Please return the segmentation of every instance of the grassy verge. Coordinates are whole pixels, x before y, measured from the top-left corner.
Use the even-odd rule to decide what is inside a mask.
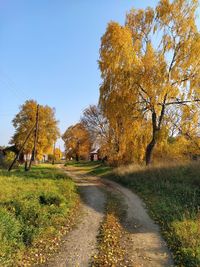
[[[147,205],[151,215],[154,219],[161,227],[162,233],[173,253],[176,266],[195,267],[200,266],[200,166],[197,164],[190,164],[188,165],[172,166],[143,168],[135,166],[128,168],[120,168],[113,173],[108,175],[107,177],[116,181],[136,192],[143,198]]]
[[[121,240],[123,233],[123,229],[120,223],[120,219],[123,215],[123,208],[120,199],[115,194],[108,193],[108,197],[106,207],[106,214],[103,222],[101,226],[100,231],[98,238],[98,254],[93,257],[93,261],[92,265],[93,267],[100,266],[124,266],[124,259],[125,251],[121,244]]]
[[[173,253],[176,266],[193,267],[200,266],[200,163],[187,164],[174,166],[157,166],[148,167],[134,166],[122,167],[114,170],[110,168],[100,165],[96,166],[87,164],[88,173],[93,173],[118,182],[136,192],[146,203],[150,214],[153,218],[160,226],[164,237]]]
[[[32,266],[43,263],[58,246],[61,238],[69,229],[74,216],[72,212],[76,205],[78,198],[75,186],[72,180],[67,177],[63,172],[53,168],[50,166],[41,166],[35,167],[29,172],[25,172],[19,169],[9,173],[0,169],[0,248],[0,266]]]

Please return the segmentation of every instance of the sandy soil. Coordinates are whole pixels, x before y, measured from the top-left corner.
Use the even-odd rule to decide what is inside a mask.
[[[149,216],[146,210],[145,205],[140,198],[131,191],[112,181],[106,180],[102,180],[97,177],[85,175],[84,169],[73,167],[67,167],[67,174],[74,179],[80,190],[82,198],[81,210],[82,214],[81,219],[76,228],[69,233],[66,238],[60,254],[49,264],[46,266],[55,267],[71,267],[85,267],[90,266],[92,256],[96,253],[97,237],[100,225],[103,219],[104,213],[104,206],[106,199],[105,190],[100,190],[103,188],[118,193],[127,208],[127,215],[123,221],[123,225],[125,232],[122,242],[122,246],[126,249],[126,256],[129,267],[166,267],[173,266],[172,258],[166,244],[162,238],[158,227]]]

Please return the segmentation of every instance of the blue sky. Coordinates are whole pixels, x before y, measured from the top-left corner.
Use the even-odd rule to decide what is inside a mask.
[[[59,124],[62,134],[68,126],[77,122],[83,110],[90,104],[94,104],[98,102],[100,78],[97,61],[99,56],[100,39],[105,31],[107,23],[112,20],[116,21],[120,23],[124,23],[125,15],[132,7],[137,8],[143,8],[149,5],[154,6],[159,1],[135,0],[63,0],[0,0],[0,90],[1,94],[0,117],[1,124],[0,133],[0,145],[7,145],[14,131],[11,122],[14,116],[18,111],[20,105],[27,99],[35,99],[41,104],[47,104],[52,107],[56,107],[56,117],[60,122]],[[62,141],[57,142],[62,148]]]

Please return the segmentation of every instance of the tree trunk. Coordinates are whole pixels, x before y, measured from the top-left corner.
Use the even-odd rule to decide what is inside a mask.
[[[76,156],[76,160],[78,163],[79,159],[79,153],[80,155],[79,151],[80,145],[80,140],[78,140],[77,143]]]
[[[151,162],[152,154],[154,147],[156,143],[156,140],[153,136],[153,138],[149,144],[147,145],[146,152],[146,165],[148,166]]]
[[[25,169],[25,171],[29,171],[28,164],[28,162],[26,158],[25,165],[24,171]]]
[[[32,165],[33,159],[34,161],[34,155],[33,157],[34,152],[32,150],[32,153],[31,158],[29,163],[28,170],[30,170]]]
[[[154,108],[152,110],[152,138],[151,142],[147,145],[146,152],[146,165],[149,165],[151,163],[152,153],[155,146],[157,142],[158,134],[161,128],[161,126],[165,112],[165,102],[166,104],[167,93],[164,98],[160,115],[158,118],[158,123],[157,120],[157,115]]]
[[[153,149],[154,149],[157,139],[157,133],[159,130],[157,126],[157,117],[155,111],[153,111],[152,114],[152,138],[151,142],[147,145],[146,152],[146,165],[149,165],[151,162]]]

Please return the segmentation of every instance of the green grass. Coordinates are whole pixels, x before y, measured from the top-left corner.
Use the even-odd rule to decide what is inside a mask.
[[[101,165],[101,161],[85,161],[81,160],[79,161],[67,161],[65,165],[66,166],[72,166],[81,167],[88,168],[92,168],[96,166],[100,166]]]
[[[65,166],[69,166],[80,167],[87,171],[88,174],[91,175],[95,175],[99,176],[104,175],[112,170],[112,168],[106,165],[102,164],[102,162],[100,161],[82,161],[78,162],[74,161],[68,161],[65,165]]]
[[[55,169],[50,165],[45,166],[33,167],[31,171],[25,172],[21,169],[10,172],[0,170],[0,249],[0,266],[23,266],[28,262],[32,265],[45,261],[45,256],[42,252],[48,252],[49,247],[53,248],[53,241],[63,230],[66,226],[72,211],[75,206],[77,198],[76,188],[72,180],[67,177],[63,172]]]
[[[176,266],[193,267],[200,267],[200,163],[186,164],[174,166],[170,165],[146,167],[136,166],[127,166],[116,169],[112,169],[102,165],[94,166],[87,163],[86,170],[91,173],[113,180],[129,188],[140,196],[147,205],[150,214],[153,218],[160,226],[164,237],[173,253]]]

